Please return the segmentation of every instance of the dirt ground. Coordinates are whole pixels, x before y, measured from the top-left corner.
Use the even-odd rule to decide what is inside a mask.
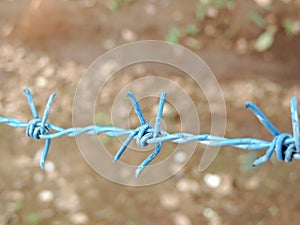
[[[299,0],[267,1],[252,0],[240,1],[210,1],[148,0],[142,1],[72,0],[0,0],[0,115],[28,121],[32,118],[22,88],[27,87],[32,90],[38,111],[42,112],[48,97],[52,92],[58,93],[50,114],[50,122],[63,127],[72,127],[72,101],[79,81],[85,70],[97,57],[120,44],[141,40],[169,40],[189,48],[204,59],[217,77],[226,102],[227,114],[226,137],[254,137],[267,140],[272,138],[251,113],[243,108],[245,101],[252,101],[260,107],[281,131],[292,132],[289,109],[289,102],[292,96],[300,97],[300,55]],[[193,157],[179,173],[164,182],[146,187],[132,187],[116,184],[100,176],[90,168],[81,155],[73,138],[63,137],[52,141],[45,172],[39,168],[39,158],[43,143],[25,137],[25,129],[14,129],[3,124],[0,130],[1,150],[0,165],[0,225],[26,224],[30,225],[47,224],[59,225],[74,224],[177,225],[205,224],[214,225],[256,224],[260,225],[299,224],[300,198],[296,193],[300,190],[299,162],[295,161],[289,164],[279,162],[274,158],[269,162],[257,168],[252,168],[251,164],[264,150],[255,153],[227,147],[222,148],[217,158],[209,168],[200,174],[197,170],[203,147],[199,144]],[[200,99],[189,80],[167,70],[161,71],[142,71],[142,77],[150,73],[157,76],[176,77],[197,104],[199,116],[204,130],[209,130],[209,108],[203,109],[205,102]],[[102,115],[109,115],[114,98],[123,86],[133,81],[137,76],[125,76],[123,83],[111,81],[108,100],[102,104]],[[255,47],[259,36],[266,31],[271,31],[273,39],[269,47],[260,51]],[[201,17],[202,3],[210,4],[205,17]],[[219,181],[215,187],[207,178],[213,178]],[[174,130],[180,121],[173,117]],[[145,116],[155,115],[149,108]],[[118,146],[118,142],[111,141],[107,145]],[[262,2],[273,2],[268,6],[261,6]],[[107,121],[99,120],[101,125]],[[263,21],[257,14],[262,15]]]

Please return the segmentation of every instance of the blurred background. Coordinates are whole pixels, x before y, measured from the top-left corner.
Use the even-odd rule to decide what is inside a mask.
[[[252,101],[260,107],[281,131],[292,132],[289,111],[289,101],[293,95],[300,97],[300,54],[300,0],[185,0],[0,0],[0,112],[1,116],[12,117],[27,121],[32,118],[22,88],[27,87],[32,90],[38,110],[42,112],[50,93],[56,92],[57,96],[50,113],[50,122],[63,127],[72,127],[72,102],[77,85],[85,70],[98,56],[121,44],[145,39],[164,40],[182,45],[192,50],[204,59],[214,72],[222,88],[227,108],[227,120],[226,137],[253,137],[269,140],[273,139],[251,113],[243,108],[245,101]],[[275,159],[255,169],[251,168],[251,163],[265,151],[249,152],[228,147],[222,148],[212,166],[200,174],[197,170],[203,147],[198,145],[195,153],[184,169],[170,179],[162,183],[146,187],[133,188],[112,183],[95,173],[82,158],[73,138],[65,137],[53,141],[44,172],[39,167],[39,157],[44,143],[26,138],[24,129],[14,129],[1,124],[0,135],[0,225],[9,225],[23,224],[27,225],[50,224],[56,225],[79,224],[172,225],[194,225],[203,224],[216,225],[255,224],[260,225],[299,224],[300,196],[299,161],[286,164]],[[117,93],[126,84],[138,77],[150,75],[176,77],[178,83],[184,87],[196,103],[204,131],[210,132],[210,114],[207,102],[194,92],[193,82],[165,68],[161,73],[145,66],[132,69],[134,76],[124,71],[124,79],[120,82],[111,83],[96,116],[96,122],[100,125],[110,125],[110,108]],[[168,122],[174,124],[172,129],[177,130],[178,119],[170,108]],[[121,143],[103,137],[107,145],[117,149]],[[154,117],[155,112],[146,107],[150,111],[145,114]]]

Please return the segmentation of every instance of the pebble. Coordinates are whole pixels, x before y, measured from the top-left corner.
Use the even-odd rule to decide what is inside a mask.
[[[83,224],[87,224],[89,221],[89,217],[84,213],[83,212],[79,212],[79,213],[72,214],[70,217],[70,221],[74,224],[80,225]]]
[[[180,151],[181,152],[176,152],[174,155],[174,160],[175,162],[180,164],[184,163],[187,159],[188,157],[187,153]]]
[[[275,204],[274,206],[269,207],[269,209],[268,209],[271,215],[274,216],[278,215],[279,210],[277,206],[276,208]]]
[[[298,35],[300,32],[300,20],[296,20],[298,21],[294,21],[292,25],[292,32],[294,35]]]
[[[37,78],[35,83],[38,88],[45,88],[46,87],[48,82],[46,78],[41,76],[37,77]]]
[[[190,220],[185,214],[181,213],[175,213],[172,217],[174,225],[192,225],[191,221]]]
[[[111,74],[113,74],[114,70],[116,70],[119,66],[118,62],[114,60],[110,60],[106,61],[104,65],[99,69],[99,71],[100,69],[99,74],[103,74],[107,76]]]
[[[246,39],[244,38],[239,38],[236,43],[236,51],[240,54],[246,54],[248,51],[248,43]]]
[[[178,207],[180,203],[180,199],[178,195],[179,194],[173,193],[165,193],[161,194],[159,198],[160,202],[160,203],[164,208],[169,209],[174,209]]]
[[[137,64],[133,66],[134,73],[139,74],[137,75],[142,75],[146,73],[147,72],[147,68],[142,64]]]
[[[82,6],[86,8],[90,8],[95,6],[96,5],[96,1],[94,0],[85,0],[82,2]]]
[[[181,179],[176,185],[177,190],[181,192],[183,192],[198,193],[200,190],[200,186],[198,182],[194,180],[185,178],[183,179]]]
[[[198,38],[188,37],[187,37],[184,42],[187,47],[192,49],[193,50],[200,50],[202,47],[202,43]]]
[[[206,185],[211,188],[216,188],[220,186],[221,182],[221,178],[219,175],[215,174],[212,174],[209,173],[205,174],[203,178]]]
[[[44,68],[46,66],[50,63],[50,58],[47,56],[43,56],[39,58],[36,65],[40,68]]]
[[[261,182],[261,181],[260,177],[256,176],[254,176],[250,178],[245,181],[245,187],[249,190],[254,190],[258,188]]]
[[[129,29],[124,29],[121,31],[121,35],[124,40],[128,42],[131,42],[136,40],[137,38],[137,34],[131,30]]]
[[[207,12],[207,16],[211,18],[216,18],[218,15],[218,10],[216,8],[212,7],[208,7]]]
[[[223,196],[227,195],[232,194],[233,190],[234,190],[232,177],[229,175],[222,175],[221,178],[221,183],[219,187],[219,188],[215,191],[219,194]]]
[[[46,77],[50,77],[54,75],[55,71],[55,67],[50,65],[46,67],[45,67],[41,74]]]
[[[50,172],[54,172],[55,170],[55,165],[53,161],[47,160],[45,164],[45,171]]]
[[[43,203],[48,203],[53,201],[54,197],[53,191],[52,193],[50,190],[45,190],[41,191],[38,195],[38,200]]]
[[[34,164],[35,164],[39,165],[40,161],[40,158],[42,154],[43,149],[41,149],[37,151],[35,155],[33,161],[34,159]]]
[[[44,177],[44,175],[42,173],[38,172],[34,174],[33,177],[33,181],[36,183],[41,183],[43,181]]]
[[[145,13],[149,15],[155,15],[157,11],[157,10],[155,6],[156,5],[151,4],[147,4],[144,9],[145,9]]]
[[[223,223],[221,223],[221,219],[218,215],[213,209],[209,208],[204,208],[203,211],[203,216],[207,218],[209,220],[209,224],[212,225],[219,225]]]
[[[216,216],[216,213],[213,209],[209,208],[204,208],[203,211],[203,216],[207,218],[207,219],[211,219]]]
[[[102,44],[102,45],[105,50],[109,50],[115,47],[116,47],[116,45],[115,41],[111,39],[106,39],[108,40],[104,40]]]
[[[271,3],[272,5],[272,0],[254,0],[256,4],[260,6],[261,7],[265,7],[270,5]]]

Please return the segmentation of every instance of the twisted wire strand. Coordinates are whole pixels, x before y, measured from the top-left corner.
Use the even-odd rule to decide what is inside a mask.
[[[155,148],[147,158],[137,167],[135,175],[138,178],[142,172],[160,152],[164,142],[170,141],[174,143],[181,144],[189,142],[197,142],[204,145],[211,146],[230,146],[246,150],[256,150],[267,149],[264,155],[255,160],[252,165],[258,166],[268,161],[274,152],[279,160],[283,160],[288,163],[295,159],[300,160],[300,146],[298,108],[296,96],[291,99],[291,113],[293,134],[281,133],[279,131],[262,112],[256,105],[250,102],[246,103],[245,107],[249,108],[267,130],[274,136],[272,141],[268,141],[252,138],[228,138],[207,134],[175,133],[171,134],[160,129],[160,125],[163,113],[163,110],[166,97],[166,92],[162,93],[160,98],[154,127],[146,121],[136,98],[134,94],[130,92],[127,94],[133,105],[141,125],[134,129],[126,129],[110,126],[91,126],[65,129],[47,122],[51,106],[55,97],[54,93],[50,95],[44,112],[42,118],[39,118],[31,93],[28,89],[24,89],[33,117],[29,122],[25,122],[12,118],[0,117],[0,124],[3,123],[15,128],[26,128],[26,136],[36,139],[45,139],[45,145],[41,156],[40,163],[41,168],[44,169],[45,163],[48,153],[50,147],[51,139],[58,138],[66,135],[73,137],[84,134],[95,135],[102,133],[112,137],[121,136],[127,136],[127,138],[113,158],[113,162],[118,161],[125,151],[130,143],[135,139],[138,146],[145,147],[151,144],[156,144]]]

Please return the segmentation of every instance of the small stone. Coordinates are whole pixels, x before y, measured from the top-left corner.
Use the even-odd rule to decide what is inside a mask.
[[[180,203],[180,200],[177,194],[173,193],[165,193],[161,195],[160,196],[160,204],[167,209],[173,209],[178,207]]]
[[[109,60],[98,70],[100,70],[99,73],[102,74],[107,75],[107,76],[114,72],[114,70],[116,70],[117,69],[119,65],[117,61],[113,60]]]
[[[49,160],[47,162],[46,160],[45,167],[45,171],[50,172],[54,172],[55,170],[55,166],[54,162],[53,162]]]
[[[254,190],[258,188],[260,184],[260,179],[261,181],[260,177],[254,176],[248,179],[247,180],[245,185],[246,185],[245,187],[250,190]]]
[[[128,29],[124,29],[121,31],[121,35],[124,40],[128,42],[131,42],[136,40],[137,38],[137,34],[132,31],[133,30]]]
[[[54,75],[55,71],[55,70],[54,66],[49,66],[45,67],[46,68],[42,71],[42,75],[46,77],[50,77]]]
[[[174,224],[175,225],[190,225],[192,224],[189,218],[185,215],[181,213],[177,213],[172,216],[172,217]]]
[[[298,35],[300,32],[300,20],[296,21],[294,21],[292,27],[292,31],[294,35]]]
[[[134,65],[134,69],[133,67],[135,73],[139,75],[145,74],[147,71],[146,67],[144,65],[140,64],[138,64]]]
[[[259,5],[261,7],[266,7],[272,4],[272,0],[254,0],[258,6]]]
[[[200,50],[202,47],[202,43],[198,38],[188,37],[187,37],[184,42],[186,46],[192,49],[193,50]]]
[[[52,201],[53,201],[54,197],[54,194],[49,190],[45,190],[41,191],[38,195],[38,200],[43,203],[48,203]]]
[[[194,180],[190,179],[183,178],[185,179],[181,179],[176,185],[177,190],[181,192],[185,192],[198,193],[200,190],[200,186],[198,182]]]
[[[221,222],[221,218],[219,216],[213,209],[209,208],[204,208],[203,212],[203,216],[207,218],[208,219],[210,223],[208,224],[213,225],[219,225],[223,224]]]
[[[206,185],[210,187],[211,188],[216,188],[220,186],[221,182],[221,177],[219,175],[207,173],[208,174],[205,174],[203,178]]]
[[[34,162],[35,164],[39,164],[42,153],[43,150],[38,150],[40,151],[37,151],[34,157]]]
[[[82,7],[90,8],[95,6],[96,5],[96,1],[94,0],[84,0],[82,4],[84,6]]]
[[[221,179],[221,183],[219,187],[219,188],[215,191],[221,195],[227,195],[232,194],[233,190],[234,186],[233,188],[233,184],[232,177],[229,175],[222,175]]]
[[[37,87],[41,88],[45,88],[46,87],[48,82],[46,78],[39,76],[41,77],[37,77],[36,82],[35,82]]]
[[[44,175],[42,173],[38,172],[39,173],[35,173],[33,177],[33,181],[36,183],[41,183],[43,181],[44,177]]]
[[[109,50],[115,47],[116,45],[115,41],[111,39],[106,39],[108,40],[103,41],[102,45],[105,50]]]
[[[174,155],[174,160],[175,162],[180,164],[184,163],[187,159],[188,157],[187,153],[180,151],[181,152],[176,152]]]
[[[274,206],[270,206],[272,207],[269,207],[269,211],[272,216],[274,216],[278,215],[278,210],[279,212],[278,207]]]
[[[216,217],[217,214],[216,213],[213,209],[209,208],[204,208],[203,212],[203,216],[210,220],[211,219],[215,217]]]
[[[50,63],[50,58],[47,56],[43,56],[39,58],[37,62],[37,66],[40,68],[42,68],[46,66]]]
[[[70,217],[70,221],[74,224],[80,225],[83,224],[87,224],[89,221],[89,217],[84,213],[83,212],[79,212],[79,213],[72,214]]]
[[[147,4],[144,9],[145,9],[146,14],[151,15],[155,15],[157,11],[155,5],[151,4]]]
[[[207,16],[211,18],[216,18],[218,15],[218,10],[214,7],[209,7],[207,10]]]
[[[246,54],[248,50],[248,43],[246,39],[244,38],[239,38],[236,43],[236,49],[239,54]]]

